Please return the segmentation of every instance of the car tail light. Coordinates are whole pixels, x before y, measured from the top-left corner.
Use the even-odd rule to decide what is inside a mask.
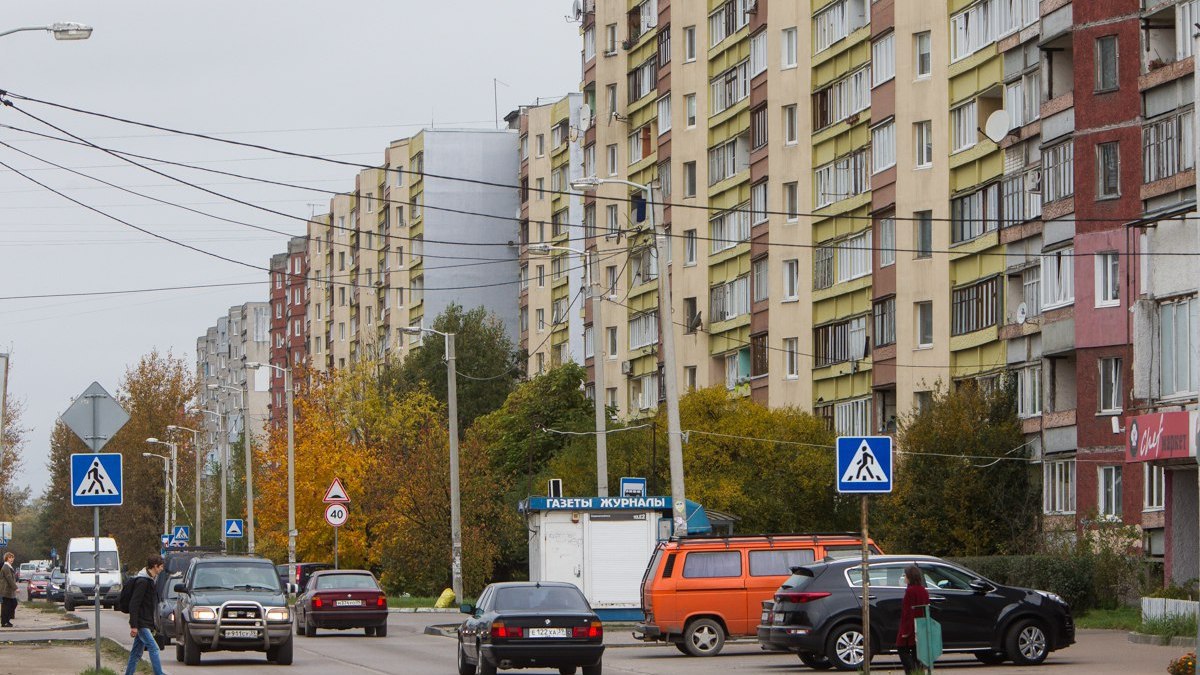
[[[799,604],[807,603],[813,601],[830,596],[830,592],[793,592],[789,593],[780,593],[775,596],[776,602],[783,601]]]
[[[507,626],[501,621],[496,621],[491,624],[490,634],[492,638],[506,639],[509,638],[519,638],[523,637],[523,628],[516,626]]]
[[[386,597],[383,595],[379,595],[376,603],[377,607],[386,607]]]
[[[316,608],[323,608],[323,602],[320,596],[314,596],[313,601],[313,606]]]
[[[577,626],[573,627],[572,634],[574,638],[583,638],[594,639],[603,637],[603,627],[601,621],[593,621],[587,626]]]

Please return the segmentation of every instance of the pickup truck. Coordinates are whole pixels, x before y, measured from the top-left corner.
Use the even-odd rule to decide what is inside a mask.
[[[176,660],[189,665],[199,665],[203,651],[264,651],[268,660],[284,666],[293,662],[292,613],[287,601],[287,592],[295,592],[291,584],[281,587],[272,561],[251,556],[203,556],[192,559],[182,581],[172,587],[178,595],[175,612]]]

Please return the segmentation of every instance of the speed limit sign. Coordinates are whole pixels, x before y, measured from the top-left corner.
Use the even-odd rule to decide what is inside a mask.
[[[333,527],[340,527],[346,523],[348,516],[348,510],[346,504],[337,503],[333,503],[328,505],[325,511],[325,520]]]

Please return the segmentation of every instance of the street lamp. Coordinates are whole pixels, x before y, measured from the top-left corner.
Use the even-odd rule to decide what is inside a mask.
[[[202,527],[201,508],[201,456],[198,439],[200,431],[177,425],[168,425],[166,428],[168,432],[179,431],[184,431],[192,434],[192,446],[196,461],[195,492],[195,514],[194,518],[195,532],[195,542],[197,546],[201,546],[201,531]]]
[[[605,362],[602,351],[599,347],[604,331],[602,320],[602,302],[603,290],[600,285],[598,269],[599,255],[590,267],[593,317],[593,342],[594,382],[593,395],[595,412],[597,481],[597,494],[601,497],[608,497],[607,468],[606,419],[606,411],[604,370]],[[528,246],[531,252],[547,254],[554,250],[561,250],[576,253],[585,258],[589,255],[585,251],[563,246],[553,246],[545,243]]]
[[[212,390],[221,389],[238,392],[242,415],[245,468],[245,478],[246,520],[247,552],[254,553],[255,548],[254,521],[254,505],[253,476],[251,446],[249,419],[249,405],[247,393],[240,387],[225,385],[209,384],[208,388]],[[224,498],[225,487],[223,482],[222,494]],[[225,523],[221,523],[224,532]],[[250,384],[247,379],[247,390]]]
[[[287,409],[288,435],[287,463],[288,469],[288,552],[289,580],[295,580],[296,571],[295,566],[296,543],[295,504],[294,431],[294,416],[292,371],[290,366],[279,366],[267,363],[247,362],[243,365],[249,369],[257,369],[263,367],[267,367],[283,373],[285,377],[285,388]],[[253,519],[251,518],[249,525],[252,533]],[[249,491],[249,479],[246,487]]]
[[[221,502],[222,520],[225,516],[225,473],[228,456],[228,439],[225,435],[224,426],[225,414],[220,412],[207,409],[202,409],[200,412],[216,417],[217,421],[217,445],[216,450],[220,457],[221,469],[221,477],[222,488],[221,492],[222,498]],[[223,550],[227,550],[227,541],[225,535],[225,531],[222,522],[219,528],[221,545]],[[221,442],[224,437],[224,443]]]
[[[87,40],[91,35],[93,28],[84,24],[73,22],[57,22],[47,26],[38,26],[22,27],[0,32],[0,37],[19,32],[28,31],[44,31],[52,33],[56,40]]]
[[[164,499],[163,532],[168,534],[171,532],[168,515],[169,511],[170,487],[169,468],[171,461],[169,457],[149,452],[143,452],[142,456],[147,458],[154,457],[161,459],[164,463],[163,469],[164,477]]]
[[[161,441],[156,438],[152,437],[146,439],[146,443],[161,445],[168,447],[170,451],[170,487],[177,492],[177,444],[172,442]],[[170,508],[170,518],[169,523],[173,526],[176,520],[175,505],[175,499],[169,500]]]
[[[663,353],[671,491],[675,535],[686,536],[688,526],[687,522],[682,443],[673,323],[671,316],[672,309],[669,271],[661,271],[658,285],[660,332]],[[580,191],[593,191],[602,184],[622,184],[645,192],[650,227],[655,233],[656,253],[660,263],[667,260],[667,240],[665,231],[661,231],[656,227],[652,185],[636,183],[618,179],[600,179],[593,175],[572,181],[571,188]]]
[[[461,603],[463,596],[460,494],[459,475],[459,438],[457,414],[457,396],[455,342],[455,333],[446,333],[430,328],[411,326],[400,328],[401,332],[411,335],[419,335],[422,331],[443,336],[445,341],[445,351],[448,373],[448,412],[450,467],[451,513],[452,558],[452,588],[457,600]]]

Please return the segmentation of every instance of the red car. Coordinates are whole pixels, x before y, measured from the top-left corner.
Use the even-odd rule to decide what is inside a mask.
[[[28,595],[30,599],[47,597],[47,591],[50,579],[50,572],[35,572],[30,578],[28,589]]]
[[[314,637],[319,628],[342,630],[363,627],[367,636],[385,637],[387,633],[388,610],[386,597],[372,573],[366,570],[322,570],[314,573],[309,580],[305,592],[296,600],[296,631],[298,635]]]

